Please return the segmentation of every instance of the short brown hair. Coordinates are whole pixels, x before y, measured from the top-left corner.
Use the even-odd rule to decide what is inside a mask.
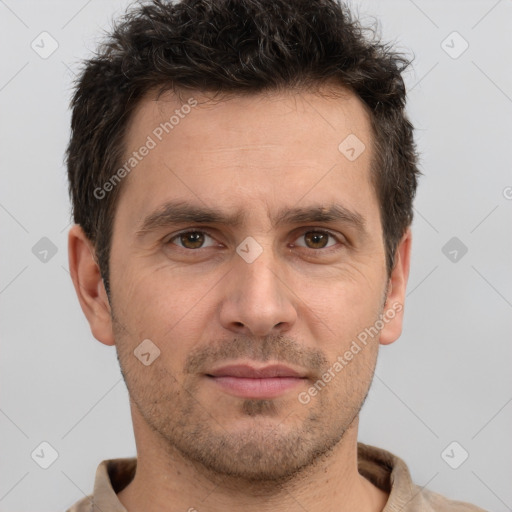
[[[356,94],[368,108],[374,135],[373,147],[372,178],[379,201],[388,274],[392,271],[397,245],[413,218],[413,204],[419,173],[412,126],[405,113],[405,87],[401,73],[411,62],[375,38],[367,38],[363,27],[338,0],[183,0],[178,3],[152,0],[126,12],[92,58],[86,61],[77,79],[72,102],[71,136],[66,155],[74,222],[81,225],[87,237],[92,241],[106,289],[109,294],[109,259],[113,221],[121,185],[115,187],[104,197],[98,198],[95,190],[115,174],[123,158],[124,138],[131,114],[143,96],[150,91],[187,90],[233,94],[253,94],[299,87],[304,88],[333,81]]]

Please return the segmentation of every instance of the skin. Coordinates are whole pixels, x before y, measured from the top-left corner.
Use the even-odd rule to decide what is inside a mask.
[[[335,377],[305,405],[298,400],[350,346],[357,335],[395,305],[404,303],[412,234],[407,230],[397,250],[394,270],[388,277],[378,202],[371,180],[372,134],[367,109],[352,93],[338,89],[337,99],[306,91],[230,98],[214,104],[198,93],[192,96],[201,102],[151,151],[124,180],[115,217],[110,262],[111,303],[107,297],[90,242],[76,224],[69,232],[70,270],[79,300],[96,340],[115,347],[129,392],[138,459],[136,478],[117,496],[128,511],[228,510],[263,511],[381,511],[389,497],[357,472],[358,416],[370,386],[380,344],[390,344],[401,335],[403,311],[399,311]],[[242,362],[261,366],[278,361],[299,370],[305,379],[278,396],[267,400],[234,396],[205,375],[222,365]],[[190,222],[160,226],[157,230],[138,236],[142,221],[165,202],[177,200],[201,207],[220,208],[228,214],[240,212],[246,215],[239,226]],[[139,103],[126,136],[128,153],[142,145],[155,128],[183,105],[175,95],[166,92],[157,102],[150,94]],[[270,224],[279,209],[338,203],[364,218],[365,235],[347,221]],[[355,161],[349,161],[337,147],[352,132],[367,146]],[[147,338],[159,348],[160,356],[146,367],[133,352]],[[249,264],[235,250],[250,235],[262,248],[261,254]],[[334,237],[315,238],[318,229],[329,231]],[[175,235],[188,230],[202,233],[183,238]]]

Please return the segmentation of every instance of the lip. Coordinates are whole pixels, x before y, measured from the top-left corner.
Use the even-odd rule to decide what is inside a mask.
[[[247,364],[239,364],[237,365],[230,365],[221,367],[210,372],[205,376],[209,379],[224,391],[235,396],[245,398],[254,398],[265,399],[279,396],[303,384],[307,377],[296,370],[287,366],[280,364],[274,364],[261,367],[257,367]]]
[[[290,367],[280,364],[275,364],[259,367],[247,364],[238,364],[236,365],[227,365],[211,371],[207,374],[214,377],[221,377],[226,376],[244,378],[261,379],[277,377],[292,377],[305,378],[305,375],[304,375]]]

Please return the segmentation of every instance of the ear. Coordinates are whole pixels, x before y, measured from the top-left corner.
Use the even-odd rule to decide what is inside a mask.
[[[107,345],[115,345],[112,327],[111,312],[109,301],[95,256],[94,247],[83,231],[80,225],[75,224],[69,231],[68,240],[68,251],[70,274],[82,309],[89,323],[93,336],[99,341]]]
[[[412,244],[412,235],[410,226],[403,236],[396,250],[395,257],[395,263],[389,279],[388,291],[383,313],[384,326],[380,333],[379,343],[383,345],[391,344],[398,339],[402,331],[404,307],[406,288],[409,275],[411,246]]]

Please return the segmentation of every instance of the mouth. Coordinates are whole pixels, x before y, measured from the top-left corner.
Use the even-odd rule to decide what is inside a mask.
[[[235,396],[246,398],[265,399],[277,397],[303,384],[307,379],[306,375],[290,367],[280,364],[269,365],[262,367],[257,367],[251,364],[240,364],[226,366],[213,370],[205,375],[209,380],[224,391]]]

